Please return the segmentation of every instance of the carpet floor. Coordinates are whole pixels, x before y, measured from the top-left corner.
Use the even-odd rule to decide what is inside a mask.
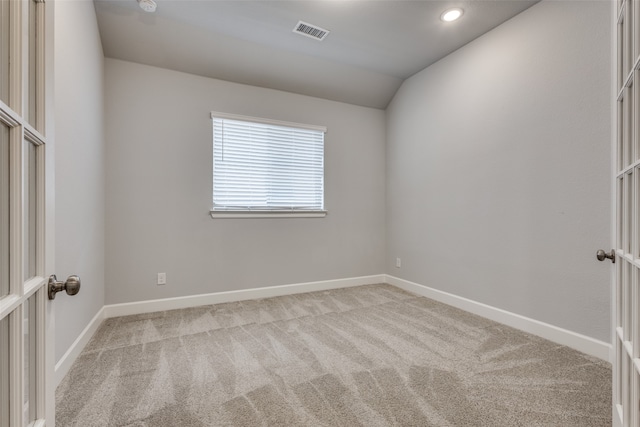
[[[611,365],[566,347],[422,297],[382,284],[106,319],[56,390],[56,426],[188,427],[193,426],[538,426],[611,426]]]

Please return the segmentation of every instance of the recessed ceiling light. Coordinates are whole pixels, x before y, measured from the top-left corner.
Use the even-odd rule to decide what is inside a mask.
[[[153,0],[138,0],[138,5],[139,3],[140,8],[147,12],[151,13],[156,11],[157,5],[155,1]]]
[[[451,8],[453,9],[449,9],[442,13],[441,17],[440,17],[442,21],[449,22],[454,21],[458,19],[462,16],[464,12],[463,9],[459,8]]]

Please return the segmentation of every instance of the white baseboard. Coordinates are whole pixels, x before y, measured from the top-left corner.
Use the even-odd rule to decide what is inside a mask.
[[[103,306],[97,313],[65,353],[55,365],[55,386],[57,387],[68,372],[73,364],[105,319],[105,307]]]
[[[302,293],[350,287],[372,284],[384,283],[386,278],[384,274],[332,280],[257,288],[234,291],[230,291],[145,301],[108,305],[104,307],[106,318],[168,310],[239,301],[265,298]]]
[[[623,427],[623,408],[622,406],[618,404],[614,404],[613,407],[613,427]]]
[[[539,321],[465,298],[392,276],[386,274],[386,283],[418,295],[426,297],[509,326],[541,337],[559,344],[564,345],[611,363],[612,348],[611,344],[594,339],[590,337],[567,330]]]

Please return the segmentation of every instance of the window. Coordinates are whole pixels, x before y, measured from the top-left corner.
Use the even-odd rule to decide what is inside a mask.
[[[264,217],[285,216],[316,217],[325,216],[324,203],[324,135],[327,129],[323,127],[215,113],[211,113],[213,124],[213,202],[212,217]]]

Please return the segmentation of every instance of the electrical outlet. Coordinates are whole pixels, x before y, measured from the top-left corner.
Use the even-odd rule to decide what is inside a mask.
[[[166,273],[158,273],[157,276],[157,285],[165,285],[166,283]]]
[[[396,268],[401,268],[401,263],[402,265],[401,258],[397,257],[399,258],[396,258],[396,265],[395,263]]]

